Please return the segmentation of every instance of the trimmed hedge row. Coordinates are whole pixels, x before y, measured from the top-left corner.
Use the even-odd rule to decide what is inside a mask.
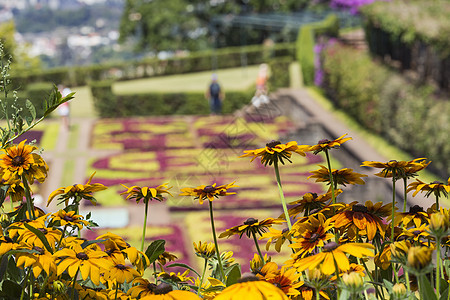
[[[107,118],[121,117],[140,116],[177,115],[195,115],[210,114],[209,104],[203,93],[197,92],[175,93],[153,93],[120,95],[115,95],[112,89],[112,81],[104,81],[102,82],[92,82],[90,85],[92,94],[94,98],[94,106],[99,116]],[[254,91],[250,90],[241,92],[235,91],[227,91],[225,101],[224,99],[222,112],[225,114],[231,113],[249,103]]]
[[[289,56],[294,57],[295,45],[292,43],[278,44],[270,47],[259,45],[240,47],[233,47],[192,53],[184,57],[176,57],[165,60],[153,59],[144,59],[140,61],[118,63],[87,66],[69,67],[57,68],[28,74],[24,73],[16,74],[12,74],[11,79],[17,85],[23,87],[30,83],[39,82],[54,82],[58,84],[62,83],[69,86],[80,86],[88,84],[90,81],[117,80],[126,80],[159,76],[211,70],[217,68],[229,68],[241,66],[245,57],[245,64],[252,65],[263,63],[272,57]]]
[[[421,157],[426,153],[428,158],[434,162],[431,166],[436,173],[444,178],[448,178],[450,174],[450,144],[448,140],[448,133],[450,129],[450,101],[434,97],[432,88],[428,86],[415,86],[410,84],[398,74],[372,61],[368,54],[354,49],[335,44],[326,48],[323,56],[324,78],[324,87],[329,97],[334,101],[335,105],[345,111],[370,130],[379,134],[400,148],[410,153],[416,157]]]
[[[301,66],[304,83],[306,85],[314,85],[314,75],[315,71],[314,66],[314,47],[316,39],[319,35],[324,35],[332,37],[337,37],[339,33],[339,20],[337,16],[333,14],[331,14],[324,20],[320,22],[304,25],[300,28],[296,44],[296,56]]]
[[[290,76],[289,67],[292,63],[292,59],[293,58],[289,57],[282,58],[270,61],[269,64],[271,75],[268,81],[269,91],[276,91],[277,89],[290,86]]]

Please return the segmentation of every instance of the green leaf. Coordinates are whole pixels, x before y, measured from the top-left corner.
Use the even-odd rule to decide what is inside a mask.
[[[81,244],[81,246],[83,249],[92,244],[97,243],[101,243],[105,241],[106,241],[106,239],[103,239],[99,240],[94,240],[86,241]]]
[[[45,247],[49,252],[53,254],[53,249],[51,248],[49,243],[44,234],[44,233],[37,229],[33,227],[26,223],[24,223],[24,226],[29,230],[33,232],[42,242]]]
[[[62,96],[57,87],[55,85],[51,93],[47,99],[45,99],[44,104],[44,117],[48,116],[51,113],[60,105],[74,98],[73,96],[75,93],[73,92],[66,96],[67,97],[62,97]]]
[[[170,267],[180,267],[188,269],[192,271],[198,276],[200,277],[201,275],[194,269],[188,265],[181,263],[174,263],[170,265],[165,266],[169,268]]]
[[[419,278],[419,292],[421,296],[420,298],[423,299],[432,300],[436,300],[437,298],[434,289],[431,285],[429,280],[428,279],[425,275],[420,275]]]
[[[9,280],[4,280],[2,286],[2,290],[9,298],[14,299],[19,299],[21,295],[22,291],[22,287],[18,284],[14,282]],[[27,298],[29,297],[24,297]]]
[[[1,259],[0,266],[0,281],[2,281],[7,269],[9,257],[8,255],[3,255]]]
[[[35,107],[31,101],[27,99],[25,104],[27,109],[28,109],[31,115],[33,121],[34,120],[36,119],[36,111]],[[30,125],[31,121],[30,123],[27,125]],[[27,122],[28,124],[28,119]]]
[[[340,296],[338,300],[347,300],[351,298],[351,294],[348,290],[344,289],[342,289],[341,292]]]
[[[240,265],[238,264],[234,264],[234,265],[227,269],[225,273],[226,277],[226,285],[227,287],[233,284],[237,283],[238,279],[241,278],[241,272]]]
[[[155,240],[150,244],[145,252],[150,262],[150,264],[154,263],[161,254],[164,253],[165,249],[165,240]]]
[[[4,205],[3,204],[6,198],[7,194],[7,190],[8,190],[10,185],[2,185],[0,189],[0,207]]]

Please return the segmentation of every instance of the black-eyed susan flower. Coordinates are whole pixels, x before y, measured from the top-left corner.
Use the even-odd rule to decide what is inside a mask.
[[[366,161],[362,162],[361,166],[377,168],[383,170],[380,172],[375,174],[376,176],[381,177],[395,177],[394,180],[407,177],[407,174],[409,174],[410,170],[413,170],[419,166],[420,164],[416,162],[412,161],[403,161],[391,160],[385,163],[381,162],[371,161]]]
[[[116,281],[116,282],[121,284],[126,283],[130,283],[137,277],[141,277],[140,273],[131,267],[126,265],[125,261],[122,256],[122,259],[121,259],[114,261],[114,265],[105,273],[105,278],[112,281]]]
[[[110,232],[106,232],[108,233],[101,235],[96,238],[98,240],[109,240],[115,243],[118,247],[118,248],[122,250],[131,246],[120,236],[116,234]]]
[[[253,299],[256,295],[260,295],[261,299],[282,300],[288,300],[288,298],[284,292],[276,286],[265,281],[260,280],[255,276],[244,276],[237,283],[230,286],[224,289],[214,300],[222,300],[245,299]]]
[[[292,163],[291,159],[292,153],[296,153],[306,157],[305,150],[305,146],[298,146],[297,142],[293,141],[283,144],[279,141],[271,141],[263,148],[252,150],[244,150],[244,154],[239,157],[252,157],[251,162],[258,157],[261,157],[261,163],[265,166],[274,164],[280,163],[284,164],[284,159]]]
[[[331,202],[332,196],[332,192],[328,191],[327,193],[320,195],[315,194],[317,193],[306,193],[299,199],[288,204],[291,205],[296,205],[288,210],[289,216],[294,217],[294,218],[300,213],[304,213],[304,216],[308,216],[312,211],[316,211],[322,209],[327,205],[326,202]],[[342,193],[342,189],[337,189],[339,190],[335,190],[335,197]],[[280,218],[284,218],[284,213],[278,217]]]
[[[195,188],[182,188],[180,196],[193,196],[198,199],[200,204],[203,204],[203,200],[206,199],[212,201],[216,198],[223,196],[229,196],[227,195],[237,194],[234,192],[228,192],[229,188],[239,187],[233,184],[236,182],[232,182],[232,183],[224,185],[217,186],[216,182],[211,185],[201,185]]]
[[[401,233],[398,238],[399,239],[407,239],[417,245],[421,244],[424,245],[429,243],[432,238],[429,233],[429,227],[427,224],[423,223],[418,227],[411,227],[407,229],[403,228]]]
[[[92,179],[95,174],[95,171],[90,177],[87,183],[83,185],[81,184],[77,184],[70,186],[60,188],[54,191],[50,194],[48,199],[47,206],[49,205],[54,198],[58,196],[58,200],[62,201],[59,203],[65,202],[66,207],[68,205],[70,200],[77,202],[76,204],[83,199],[89,200],[95,206],[97,202],[93,195],[93,193],[107,189],[107,187],[102,184],[98,183],[91,183]]]
[[[79,295],[80,299],[87,299],[104,300],[108,300],[110,299],[107,294],[107,290],[101,289],[96,288],[96,289],[84,286],[76,285],[76,289]]]
[[[140,298],[140,300],[201,300],[201,298],[199,297],[194,293],[184,290],[173,290],[171,286],[170,285],[165,283],[161,283],[155,287],[154,294],[150,294]]]
[[[333,273],[346,272],[350,267],[350,263],[346,253],[359,258],[367,256],[374,256],[373,250],[374,246],[367,243],[349,243],[340,245],[334,242],[330,242],[325,244],[322,251],[314,255],[297,260],[293,265],[299,273],[307,269],[312,270],[319,266],[322,273],[326,275],[330,275]],[[337,266],[337,271],[335,266],[335,265]]]
[[[8,251],[17,249],[19,246],[19,244],[17,243],[9,237],[7,236],[1,236],[0,239],[0,256],[4,255]]]
[[[16,265],[25,269],[26,268],[30,267],[36,279],[40,275],[43,270],[48,277],[56,271],[56,264],[54,258],[51,253],[44,248],[30,245],[25,243],[21,243],[21,249],[28,249],[34,251],[30,253],[28,252],[20,252],[16,254]]]
[[[113,241],[108,239],[108,240],[103,241],[102,243],[104,246],[104,252],[108,255],[107,258],[111,260],[113,263],[119,261],[124,260],[125,256],[119,248]]]
[[[378,232],[383,238],[385,234],[385,226],[382,218],[388,216],[390,212],[392,204],[382,205],[384,203],[379,202],[373,205],[371,201],[367,201],[365,205],[359,204],[355,204],[348,210],[342,211],[330,219],[334,222],[335,229],[353,227],[348,230],[349,237],[353,239],[355,234],[359,234],[360,231],[365,231],[367,235],[368,240],[372,240]]]
[[[214,243],[206,243],[199,241],[198,246],[194,241],[193,245],[194,245],[195,254],[199,257],[206,259],[210,259],[211,257],[215,256],[215,247]]]
[[[427,224],[429,223],[429,217],[428,213],[424,212],[423,207],[422,207],[418,205],[411,206],[408,212],[397,212],[394,219],[393,224],[394,226],[398,226],[401,224],[402,226],[407,228],[411,226],[420,227],[422,223]]]
[[[351,137],[347,137],[346,138],[347,134],[345,134],[340,137],[334,140],[323,139],[319,141],[316,145],[310,146],[303,151],[313,152],[316,155],[321,152],[327,150],[334,148],[338,148],[344,143],[352,139]]]
[[[416,158],[416,159],[406,162],[406,165],[403,170],[403,173],[399,174],[396,174],[396,178],[406,178],[408,179],[414,177],[418,175],[417,173],[422,170],[426,168],[431,162],[431,161],[426,162],[426,158]],[[392,170],[388,170],[383,173],[378,173],[374,175],[381,177],[392,178],[393,173]]]
[[[235,226],[228,229],[224,232],[219,235],[219,238],[229,237],[236,234],[239,234],[240,239],[244,233],[249,237],[253,235],[259,234],[260,236],[270,227],[275,224],[281,224],[286,221],[278,219],[271,218],[267,218],[259,222],[258,219],[253,218],[249,218],[241,225]]]
[[[8,234],[10,238],[14,238],[16,235],[20,236],[24,231],[28,230],[25,226],[24,224],[30,225],[31,227],[38,228],[46,228],[45,223],[48,216],[48,214],[44,214],[46,215],[41,216],[34,220],[26,219],[16,222],[13,223],[7,228]]]
[[[317,299],[316,292],[315,288],[303,283],[299,288],[300,295],[302,300],[312,300]],[[319,295],[319,299],[323,300],[324,299],[329,300],[330,298],[326,292],[322,290],[320,290]]]
[[[170,281],[176,283],[185,282],[190,281],[191,283],[195,282],[193,280],[193,277],[188,276],[190,270],[186,270],[186,271],[182,273],[178,272],[179,273],[172,272],[168,273],[163,270],[161,265],[161,267],[162,271],[157,274],[157,277],[162,279],[166,281]]]
[[[362,185],[366,183],[360,177],[367,177],[367,175],[362,174],[354,172],[353,173],[353,169],[345,168],[338,170],[336,169],[332,169],[333,182],[335,186],[340,185],[346,186],[348,184],[357,184]],[[320,169],[313,171],[309,172],[314,174],[310,176],[309,175],[308,179],[315,178],[315,182],[327,182],[327,184],[330,184],[330,174],[329,169],[322,165],[320,165]]]
[[[163,253],[158,256],[157,260],[161,265],[165,265],[168,262],[174,261],[178,259],[179,258],[175,255],[166,251],[163,252]]]
[[[86,227],[90,225],[89,221],[84,220],[84,217],[80,215],[76,214],[76,212],[74,211],[70,211],[60,210],[56,213],[53,213],[50,217],[50,224],[57,226],[66,226],[77,227],[80,231],[84,226]]]
[[[448,197],[448,193],[450,192],[450,184],[445,184],[441,182],[437,181],[435,181],[429,184],[425,183],[418,179],[416,179],[416,181],[409,184],[407,190],[407,192],[414,191],[413,196],[414,197],[415,196],[420,192],[426,192],[425,196],[428,197],[433,194],[437,197],[442,197],[440,196]]]
[[[168,190],[172,188],[167,186],[167,183],[154,187],[142,187],[136,186],[128,187],[122,184],[127,190],[119,195],[127,195],[126,200],[135,200],[138,204],[142,199],[143,203],[155,200],[160,202],[164,200],[163,194],[167,194],[172,195]]]
[[[253,274],[259,274],[261,273],[261,269],[268,263],[271,262],[271,257],[267,255],[267,253],[262,257],[258,254],[255,253],[251,261],[250,262],[250,268]]]
[[[300,293],[297,289],[303,284],[299,280],[302,274],[297,273],[295,269],[291,268],[289,269],[284,266],[279,270],[272,272],[268,273],[264,278],[264,280],[276,286],[282,290],[287,296],[292,297],[297,297]]]
[[[296,252],[293,256],[294,259],[301,258],[308,254],[312,252],[318,247],[323,247],[325,243],[335,236],[329,232],[333,227],[331,218],[326,219],[324,215],[319,213],[317,216],[309,216],[308,221],[294,226],[295,230],[298,235],[293,240],[293,244],[289,245],[292,248],[296,250]]]
[[[212,277],[208,277],[206,282],[201,283],[200,277],[195,280],[195,286],[198,287],[198,292],[202,299],[209,300],[213,300],[222,291],[220,290],[226,287],[224,283],[219,280]]]
[[[107,258],[107,254],[102,251],[95,251],[88,248],[83,248],[77,244],[73,244],[72,248],[65,248],[58,251],[54,254],[55,258],[59,259],[59,263],[57,267],[57,276],[61,275],[63,272],[67,271],[69,276],[73,278],[77,273],[79,271],[84,281],[89,277],[95,285],[99,285],[100,281],[100,273],[108,271],[114,264]]]
[[[24,185],[21,181],[17,180],[17,181],[10,183],[7,193],[8,194],[11,201],[14,202],[22,202],[25,197],[25,189]],[[31,189],[30,192],[32,192]]]
[[[408,240],[404,240],[402,241],[397,241],[393,243],[389,244],[389,245],[392,261],[397,262],[404,264],[406,262],[407,256],[409,250],[412,246],[410,242]]]
[[[60,240],[63,233],[59,230],[43,226],[35,228],[44,234],[47,242],[53,250]],[[41,239],[33,232],[26,227],[20,234],[17,241],[19,242],[24,242],[30,245],[35,246],[42,248],[45,247]],[[32,225],[29,226],[33,227]]]
[[[157,285],[144,278],[140,277],[138,277],[133,280],[132,284],[133,286],[129,289],[127,293],[133,298],[138,298],[138,297],[142,298],[148,295],[153,295],[156,287]]]
[[[278,266],[275,262],[266,262],[255,274],[255,276],[259,278],[261,280],[265,280],[266,277],[270,275],[274,275],[279,273]]]
[[[33,153],[38,148],[30,145],[25,145],[26,139],[17,145],[14,145],[0,151],[4,152],[0,156],[0,167],[2,170],[2,179],[7,182],[11,181],[15,181],[24,174],[29,184],[32,184],[36,180],[42,183],[47,176],[48,169],[47,165],[40,155]]]
[[[282,251],[281,250],[281,246],[287,241],[292,241],[292,237],[291,233],[288,228],[282,229],[284,230],[279,230],[272,228],[268,228],[269,232],[266,232],[261,235],[260,240],[263,239],[268,239],[268,240],[266,244],[266,249],[268,252],[271,244],[275,244],[275,250],[278,252]]]

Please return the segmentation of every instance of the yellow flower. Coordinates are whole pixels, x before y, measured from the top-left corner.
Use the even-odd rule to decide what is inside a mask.
[[[246,299],[254,299],[258,294],[260,297],[260,299],[283,300],[288,300],[288,298],[284,292],[280,289],[274,285],[265,281],[258,280],[257,276],[249,276],[240,279],[237,283],[230,286],[224,289],[214,300],[223,300]]]
[[[271,272],[266,275],[263,280],[268,282],[278,287],[287,295],[291,297],[295,297],[301,293],[297,289],[303,284],[299,280],[302,274],[297,273],[295,269],[291,268],[290,270],[285,267],[283,267],[279,270],[274,271],[276,272]],[[275,268],[277,269],[276,263]]]
[[[82,199],[88,200],[94,205],[96,205],[96,199],[91,195],[95,192],[100,191],[107,189],[107,187],[99,183],[95,183],[91,184],[92,179],[95,174],[95,171],[91,176],[88,181],[85,185],[79,184],[74,185],[66,187],[62,187],[54,191],[50,194],[48,200],[47,207],[57,195],[59,200],[63,200],[59,203],[65,202],[66,207],[71,199],[78,202]]]
[[[411,226],[420,227],[422,223],[427,224],[429,223],[429,217],[428,213],[424,212],[423,208],[417,205],[412,206],[414,207],[410,207],[409,212],[397,212],[395,215],[393,223],[394,226],[397,226],[401,224],[405,227],[407,228]]]
[[[408,187],[407,192],[414,191],[413,196],[413,197],[417,195],[417,193],[422,192],[426,192],[425,196],[428,197],[432,194],[433,194],[437,197],[441,197],[441,194],[446,197],[448,197],[448,193],[450,192],[450,183],[448,184],[447,185],[441,182],[437,181],[435,181],[429,184],[427,184],[418,179],[416,179],[416,181],[409,184]]]
[[[196,294],[188,291],[182,290],[172,290],[172,288],[169,284],[163,283],[162,283],[155,287],[155,289],[154,294],[149,294],[144,296],[139,299],[142,300],[202,300]]]
[[[219,235],[219,238],[229,237],[238,233],[241,238],[244,233],[249,237],[254,234],[259,234],[260,236],[265,232],[267,228],[271,227],[274,224],[280,224],[285,222],[284,220],[269,218],[259,221],[253,218],[249,218],[241,225],[235,226],[228,229],[224,232]]]
[[[326,275],[330,275],[335,272],[346,271],[351,267],[346,253],[359,258],[366,256],[374,256],[373,252],[374,246],[367,243],[350,243],[339,245],[334,242],[330,242],[323,247],[323,251],[311,256],[303,258],[294,263],[294,267],[296,267],[298,272],[301,272],[307,269],[311,270],[320,265],[321,272]],[[338,270],[334,267],[336,263]]]
[[[142,276],[136,270],[130,267],[125,265],[125,262],[123,258],[122,259],[115,261],[114,266],[108,270],[104,277],[110,280],[115,281],[118,283],[122,284],[126,282],[126,283],[130,283],[132,282],[134,278]]]
[[[177,256],[166,251],[164,251],[157,259],[157,260],[161,265],[165,265],[168,261],[174,261],[179,258]]]
[[[19,244],[13,241],[10,237],[6,236],[1,236],[0,239],[0,256],[11,250],[14,250],[18,248]]]
[[[431,162],[432,161],[426,162],[426,158],[418,158],[411,161],[406,162],[406,166],[403,171],[402,178],[410,178],[414,177],[418,175],[417,173],[427,167]],[[388,170],[387,172],[374,174],[377,176],[381,177],[392,178],[392,170]],[[396,178],[400,178],[398,174],[396,172]]]
[[[126,200],[133,199],[138,203],[142,200],[145,203],[154,200],[160,201],[160,202],[164,200],[163,194],[167,194],[172,195],[168,190],[172,187],[167,187],[167,183],[160,185],[155,188],[145,187],[140,187],[136,186],[128,187],[122,184],[127,190],[119,195],[127,195]]]
[[[227,190],[234,187],[239,187],[233,184],[236,182],[232,182],[232,183],[224,185],[216,186],[216,183],[207,186],[203,185],[199,186],[195,188],[182,188],[180,196],[195,196],[195,199],[199,199],[199,203],[203,205],[203,199],[207,199],[210,201],[212,201],[220,196],[226,196],[236,194],[235,192],[228,192]]]
[[[340,229],[338,228],[356,227],[355,230],[349,230],[348,232],[350,239],[354,238],[354,233],[358,233],[358,231],[366,231],[368,240],[373,240],[373,239],[378,231],[383,238],[385,234],[385,226],[383,223],[382,217],[387,217],[393,204],[389,204],[382,206],[383,202],[378,202],[377,204],[373,205],[371,201],[367,201],[366,205],[358,204],[353,205],[350,210],[346,210],[339,213],[332,217],[331,219],[334,223],[335,228]],[[378,214],[372,213],[374,206],[378,212],[382,212],[382,214]]]
[[[332,169],[333,183],[336,185],[340,184],[341,185],[346,186],[346,184],[358,184],[362,185],[366,183],[360,177],[367,177],[367,175],[362,174],[354,172],[353,173],[353,169],[345,168],[340,170]],[[314,175],[309,176],[308,178],[316,178],[316,182],[327,182],[327,184],[330,184],[330,176],[328,168],[322,165],[320,165],[321,168],[315,171],[311,171]]]
[[[315,193],[307,193],[303,195],[303,197],[298,200],[289,203],[289,205],[296,205],[288,210],[288,215],[295,218],[299,213],[304,212],[304,216],[308,216],[312,211],[319,210],[325,207],[327,202],[332,199],[332,193],[333,192],[329,191],[325,194],[319,195],[319,196]],[[335,196],[336,196],[342,193],[342,189],[335,190]],[[278,217],[281,218],[285,218],[284,213]]]
[[[266,250],[269,251],[270,245],[275,242],[275,250],[278,252],[282,251],[281,250],[281,246],[287,241],[292,241],[292,237],[290,232],[288,228],[282,229],[284,230],[279,230],[271,228],[268,228],[269,232],[263,233],[259,239],[268,239],[266,246]]]
[[[352,139],[351,137],[344,137],[348,134],[345,134],[340,137],[334,140],[323,139],[318,142],[318,144],[312,146],[308,146],[308,148],[304,150],[307,151],[311,151],[316,155],[321,152],[327,150],[334,148],[338,148],[345,142]]]
[[[21,244],[21,248],[24,249],[34,250],[34,253],[20,252],[16,254],[16,265],[19,267],[23,267],[24,269],[30,267],[36,279],[40,275],[42,271],[46,271],[45,272],[48,277],[56,271],[56,265],[53,257],[51,253],[44,248],[39,247],[26,244]]]
[[[215,244],[211,242],[212,243],[202,243],[200,240],[198,244],[198,246],[194,241],[193,245],[194,245],[195,254],[199,257],[206,259],[208,259],[214,256],[215,256]]]
[[[408,178],[412,172],[414,173],[422,169],[423,163],[415,160],[411,161],[403,161],[391,160],[385,163],[372,161],[364,161],[361,166],[379,168],[383,170],[380,172],[375,174],[376,176],[383,177],[393,177],[395,174],[395,179],[404,178]],[[421,158],[416,160],[422,160]]]
[[[158,278],[161,278],[165,280],[169,280],[177,283],[182,282],[191,281],[193,284],[193,277],[189,277],[186,275],[188,275],[190,271],[188,270],[181,274],[180,272],[176,273],[172,272],[168,273],[163,270],[161,265],[162,272],[159,272],[157,275]]]
[[[72,248],[65,248],[55,253],[54,256],[60,260],[60,261],[57,267],[57,276],[61,275],[66,269],[69,275],[72,279],[79,270],[83,280],[85,280],[89,277],[95,285],[99,285],[100,279],[100,273],[107,271],[113,266],[112,262],[106,258],[107,254],[102,251],[91,250],[88,248],[83,249],[79,244],[73,244]]]
[[[403,240],[405,241],[400,241],[392,243],[389,245],[392,259],[398,262],[404,263],[406,260],[408,252],[411,247],[411,243],[407,240]]]
[[[206,281],[200,286],[200,278],[195,279],[195,286],[200,288],[199,289],[199,295],[201,295],[202,299],[208,300],[212,300],[221,292],[220,288],[225,288],[226,286],[219,280],[212,277],[208,277]]]
[[[293,244],[289,245],[290,247],[295,249],[297,251],[293,256],[294,260],[300,257],[303,257],[309,253],[313,252],[317,247],[323,247],[325,242],[329,240],[335,236],[327,232],[333,228],[333,225],[331,225],[332,219],[326,219],[324,215],[319,213],[317,216],[309,216],[308,221],[300,224],[296,223],[294,224],[296,232],[298,233],[298,237],[293,238]]]
[[[133,286],[129,289],[127,293],[133,298],[144,297],[148,295],[153,295],[156,287],[156,284],[149,282],[148,280],[141,277],[138,277],[133,280]]]
[[[290,159],[292,152],[299,154],[303,156],[307,156],[304,152],[305,146],[298,146],[297,142],[293,141],[283,144],[279,141],[272,141],[267,143],[265,148],[262,148],[254,150],[244,150],[244,154],[239,157],[252,157],[251,162],[258,157],[261,157],[261,163],[265,166],[275,164],[279,161],[284,164],[283,158],[284,159],[292,163]]]
[[[60,210],[56,213],[53,213],[50,218],[50,224],[58,226],[66,226],[77,227],[80,231],[84,226],[88,226],[90,225],[88,221],[84,220],[83,221],[83,216],[75,214],[75,211],[70,211]]]
[[[267,264],[262,264],[264,263],[259,254],[255,253],[253,258],[250,262],[250,268],[253,274],[262,274],[261,272],[262,268],[270,262],[271,262],[271,257],[269,256],[268,258],[267,254],[268,253],[264,254],[264,260],[266,263]]]
[[[54,249],[57,244],[61,238],[62,234],[60,230],[46,227],[44,226],[35,227],[30,225],[44,234],[51,248]],[[19,234],[18,242],[24,242],[32,246],[36,246],[44,249],[44,245],[42,241],[35,233],[30,231],[27,227]]]
[[[2,178],[5,182],[15,181],[24,174],[29,184],[32,184],[35,179],[42,183],[47,176],[48,169],[47,165],[40,155],[32,152],[38,148],[34,146],[25,145],[26,139],[16,146],[11,146],[5,149],[2,149],[3,154],[0,155],[0,167],[3,173]]]

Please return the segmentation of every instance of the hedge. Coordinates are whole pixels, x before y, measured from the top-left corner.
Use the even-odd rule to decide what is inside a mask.
[[[410,153],[416,157],[421,157],[426,153],[433,162],[432,167],[434,172],[446,178],[450,176],[450,144],[448,140],[448,133],[450,129],[450,101],[434,96],[432,87],[426,85],[418,86],[412,85],[401,76],[382,65],[375,63],[367,53],[336,44],[326,48],[323,58],[324,76],[324,87],[329,97],[334,101],[335,105],[360,122],[363,126],[387,139],[400,148]]]
[[[246,64],[251,65],[263,63],[270,57],[280,57],[289,56],[294,57],[294,50],[295,46],[292,42],[283,44],[278,44],[270,47],[261,45],[257,45],[241,47],[234,47],[211,50],[192,53],[184,57],[176,57],[165,60],[160,60],[155,58],[136,61],[97,65],[72,67],[63,67],[46,70],[35,73],[28,73],[12,74],[11,79],[17,85],[23,87],[30,83],[41,82],[53,82],[56,84],[64,84],[70,86],[80,86],[88,84],[91,81],[101,81],[110,79],[115,80],[126,80],[185,73],[211,70],[217,68],[231,68],[241,66],[244,55],[246,59]]]
[[[176,115],[196,115],[209,114],[209,104],[203,93],[197,92],[175,93],[153,93],[139,94],[115,95],[112,90],[112,81],[104,81],[102,82],[92,82],[90,85],[94,101],[94,106],[99,116],[110,118],[118,117],[141,116]],[[227,91],[222,110],[224,114],[231,113],[249,103],[254,91],[250,90],[247,91]]]
[[[300,64],[302,69],[303,80],[305,85],[314,85],[314,47],[316,38],[321,35],[326,35],[332,37],[337,37],[339,33],[339,20],[337,16],[331,13],[327,18],[320,22],[312,23],[302,26],[299,30],[296,47],[296,57]]]
[[[268,83],[268,87],[270,91],[274,91],[280,88],[286,87],[290,87],[290,77],[289,66],[293,61],[291,57],[280,58],[275,60],[271,60],[269,63],[270,72],[271,76],[269,78]]]

